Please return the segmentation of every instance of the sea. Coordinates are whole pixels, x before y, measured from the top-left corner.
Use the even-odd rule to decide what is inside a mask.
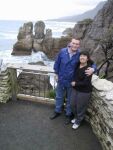
[[[2,64],[13,63],[26,63],[33,62],[42,61],[47,65],[53,65],[54,62],[53,61],[48,59],[46,55],[42,52],[36,52],[38,53],[31,52],[33,53],[29,56],[12,56],[11,53],[13,49],[13,45],[16,43],[17,39],[18,32],[20,27],[24,25],[23,24],[27,22],[28,21],[24,21],[6,20],[0,20],[0,60],[2,60]],[[52,33],[53,37],[60,37],[62,36],[62,32],[67,28],[71,27],[72,28],[74,27],[75,23],[71,22],[66,22],[48,21],[44,21],[46,27],[44,28],[49,29],[47,28],[52,29]],[[33,22],[34,25],[37,22]]]

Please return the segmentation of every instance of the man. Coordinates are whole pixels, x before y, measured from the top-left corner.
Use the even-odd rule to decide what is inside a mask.
[[[80,44],[80,40],[76,39],[77,38],[72,38],[72,39],[68,47],[61,49],[61,50],[58,55],[54,65],[54,69],[55,71],[57,84],[56,93],[56,101],[55,110],[54,114],[50,117],[50,119],[54,119],[60,116],[60,115],[62,111],[62,107],[64,102],[64,98],[65,92],[67,97],[66,102],[66,120],[65,124],[71,123],[70,122],[72,113],[70,105],[70,99],[71,91],[72,89],[71,84],[73,77],[74,71],[76,67],[79,60],[80,53],[79,50]],[[94,72],[94,68],[88,68],[88,70],[86,70],[86,74],[90,75]]]

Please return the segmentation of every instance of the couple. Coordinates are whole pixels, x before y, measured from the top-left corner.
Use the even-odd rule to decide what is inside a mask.
[[[69,46],[66,48],[61,49],[61,50],[58,55],[54,65],[54,68],[56,76],[57,83],[56,94],[56,101],[55,110],[54,114],[50,117],[51,120],[56,118],[60,115],[62,111],[62,107],[64,102],[64,97],[66,93],[66,120],[65,124],[69,124],[71,121],[73,124],[72,128],[74,129],[78,128],[81,122],[84,118],[84,117],[88,102],[90,98],[92,89],[91,82],[91,77],[93,73],[96,69],[96,65],[91,61],[90,60],[89,53],[86,51],[84,51],[80,53],[79,49],[80,45],[80,40],[75,38],[72,38],[72,39]],[[74,114],[74,118],[72,121],[72,114]]]

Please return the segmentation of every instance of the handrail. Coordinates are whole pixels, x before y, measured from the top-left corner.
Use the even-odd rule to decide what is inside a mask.
[[[39,75],[39,79],[40,81],[40,76],[46,76],[50,76],[50,74],[53,74],[54,76],[54,71],[52,67],[36,65],[22,64],[8,64],[7,67],[9,71],[10,75],[11,82],[12,96],[12,100],[17,100],[19,94],[20,94],[22,93],[18,93],[18,83],[17,70],[21,70],[22,72],[23,73],[28,74]],[[46,85],[46,82],[45,77],[44,78],[44,82]],[[28,95],[32,97],[33,96],[35,95],[33,95]],[[39,85],[37,86],[40,86],[40,82],[39,80]],[[45,90],[45,85],[43,89]],[[45,97],[45,93],[44,94],[44,99]],[[36,90],[38,91],[38,89]],[[46,91],[42,91],[44,92]],[[26,93],[25,95],[27,95]],[[39,95],[40,98],[40,94]],[[40,90],[39,92],[40,93]]]
[[[47,72],[51,73],[54,73],[54,71],[52,67],[48,66],[35,65],[31,65],[27,64],[23,63],[25,64],[9,64],[6,66],[10,69],[14,69],[25,70],[29,71],[27,70],[32,71],[45,72],[49,73]]]

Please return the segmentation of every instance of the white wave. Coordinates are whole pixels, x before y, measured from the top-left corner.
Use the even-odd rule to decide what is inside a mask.
[[[7,50],[5,51],[0,51],[0,58],[4,60],[3,61],[5,64],[10,63],[24,63],[35,62],[42,61],[47,65],[53,66],[51,65],[53,65],[53,61],[50,61],[47,57],[43,52],[35,52],[37,53],[33,52],[32,53],[32,54],[28,56],[15,56],[11,55],[11,50]]]

